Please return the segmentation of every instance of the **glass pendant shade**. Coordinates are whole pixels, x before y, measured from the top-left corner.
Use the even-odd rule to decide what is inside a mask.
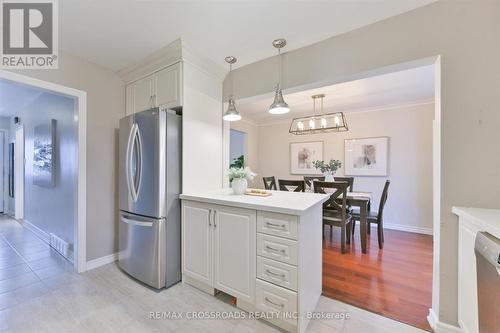
[[[241,120],[241,116],[237,110],[235,104],[235,102],[233,96],[230,96],[228,103],[228,107],[223,116],[223,119],[227,121],[236,121]]]
[[[275,97],[273,102],[269,108],[269,113],[274,114],[283,114],[287,113],[291,110],[290,109],[288,105],[284,100],[283,98],[282,91],[279,84],[278,84],[276,88]]]

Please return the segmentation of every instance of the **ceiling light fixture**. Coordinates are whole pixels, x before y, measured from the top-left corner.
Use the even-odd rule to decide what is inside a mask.
[[[341,112],[323,114],[323,100],[326,95],[323,94],[312,95],[313,103],[313,114],[310,116],[295,118],[292,121],[289,132],[296,135],[313,134],[318,133],[335,132],[348,131],[348,126],[344,114]],[[319,98],[321,105],[320,113],[316,115],[316,102]],[[319,128],[316,122],[319,117]],[[304,126],[308,123],[308,127]]]
[[[227,121],[237,121],[241,119],[242,118],[240,114],[237,110],[235,104],[235,102],[233,92],[233,79],[231,74],[232,70],[232,65],[237,62],[237,58],[233,56],[228,56],[224,59],[229,65],[229,73],[228,75],[231,81],[230,82],[230,87],[231,91],[229,97],[228,103],[228,107],[223,116],[223,119]]]
[[[272,114],[280,114],[289,113],[290,109],[287,103],[284,101],[281,87],[282,75],[282,61],[281,48],[286,46],[286,39],[275,39],[272,44],[278,50],[279,64],[279,73],[278,82],[276,86],[275,95],[274,101],[269,108],[268,112]]]

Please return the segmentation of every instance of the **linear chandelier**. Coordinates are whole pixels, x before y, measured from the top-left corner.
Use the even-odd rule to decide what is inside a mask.
[[[323,113],[323,100],[326,95],[323,94],[312,95],[313,103],[313,114],[309,116],[294,118],[291,123],[289,133],[297,135],[313,134],[331,132],[335,132],[348,131],[348,126],[343,112],[328,113],[326,114]],[[321,106],[320,113],[316,115],[316,101],[320,98]]]

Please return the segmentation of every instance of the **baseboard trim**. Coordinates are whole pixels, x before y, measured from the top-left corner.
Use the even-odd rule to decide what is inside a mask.
[[[114,253],[109,255],[94,259],[86,262],[86,271],[87,271],[100,267],[118,260],[118,253]]]
[[[38,237],[50,245],[50,235],[30,222],[26,220],[22,220],[22,222],[21,224],[27,229],[32,232]]]
[[[435,333],[463,333],[463,330],[459,327],[444,323],[439,321],[439,320],[433,309],[431,309],[433,308],[429,309],[429,314],[427,317],[428,322]]]
[[[384,223],[384,228],[386,229],[402,231],[421,234],[432,235],[433,235],[433,231],[432,228],[424,227],[406,226],[408,225],[392,224]]]

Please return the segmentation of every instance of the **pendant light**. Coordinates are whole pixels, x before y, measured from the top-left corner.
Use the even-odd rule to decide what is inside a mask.
[[[229,65],[229,69],[230,85],[231,92],[230,93],[228,103],[228,107],[223,116],[223,119],[227,121],[237,121],[241,119],[242,118],[239,112],[237,111],[233,94],[233,81],[231,73],[232,71],[232,65],[237,62],[237,58],[232,56],[228,56],[224,59]]]
[[[286,46],[286,39],[275,39],[272,44],[278,50],[279,64],[279,75],[278,82],[276,86],[275,95],[274,101],[269,108],[268,112],[272,114],[280,114],[289,113],[290,109],[287,103],[284,101],[281,87],[282,73],[282,61],[281,48]]]
[[[348,127],[345,116],[342,112],[338,112],[325,114],[323,112],[323,100],[326,95],[323,94],[312,95],[313,103],[313,114],[309,116],[296,118],[293,119],[290,127],[289,132],[296,135],[313,134],[319,133],[334,132],[348,131]],[[321,106],[319,114],[316,114],[316,102],[319,98]]]

